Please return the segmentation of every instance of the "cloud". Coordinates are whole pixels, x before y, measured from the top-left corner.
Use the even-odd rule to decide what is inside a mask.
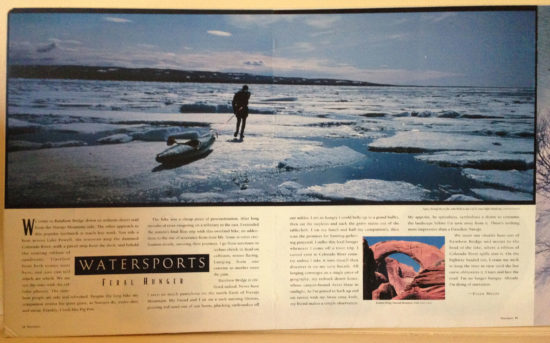
[[[149,49],[154,49],[158,47],[156,46],[151,44],[139,43],[141,44],[137,44],[138,48]]]
[[[332,34],[335,32],[330,30],[326,30],[324,31],[319,31],[310,33],[310,36],[313,37],[327,36]]]
[[[230,32],[221,31],[217,30],[208,30],[207,33],[211,35],[225,37],[233,36],[232,35]]]
[[[10,44],[9,55],[10,64],[61,64],[139,68],[164,68],[186,70],[205,70],[223,72],[244,72],[260,74],[272,74],[280,76],[311,77],[321,77],[394,84],[427,84],[440,79],[459,76],[459,74],[430,70],[416,70],[392,69],[386,66],[374,69],[359,68],[348,64],[334,63],[329,60],[315,57],[305,58],[295,58],[277,57],[260,53],[250,53],[239,51],[213,52],[188,52],[184,53],[164,52],[157,49],[146,49],[136,46],[115,51],[93,49],[84,45],[74,51],[62,50],[58,48],[50,50],[47,55],[38,52],[35,47],[26,43]],[[56,46],[53,41],[49,46]]]
[[[393,34],[390,34],[385,37],[385,40],[392,40],[405,41],[410,39],[411,37],[412,36],[408,33],[397,33]]]
[[[133,22],[131,20],[117,17],[103,17],[103,20],[106,21],[114,23],[129,23]]]
[[[55,42],[51,42],[51,43],[44,45],[42,45],[36,48],[36,52],[41,53],[46,53],[51,51],[54,50],[57,46]]]
[[[452,17],[458,16],[456,12],[442,12],[440,13],[434,13],[426,14],[421,18],[424,20],[433,23],[438,23]]]
[[[272,15],[258,14],[256,15],[253,14],[249,15],[232,15],[227,17],[228,24],[241,28],[247,28],[253,26],[267,27],[279,22],[283,22],[285,23],[292,22],[298,19],[298,15]]]
[[[73,40],[63,40],[56,38],[51,38],[47,40],[55,43],[58,45],[63,45],[67,46],[76,45],[81,45],[83,44],[79,41]]]
[[[313,43],[309,42],[297,42],[288,48],[294,51],[309,52],[315,50],[315,46]]]
[[[55,50],[59,50],[68,52],[69,51],[75,51],[82,46],[82,42],[75,40],[64,40],[56,38],[49,38],[46,43],[42,43],[35,46],[34,50],[39,53],[48,53]],[[27,49],[32,48],[31,44],[27,42],[23,44],[13,46],[16,49]]]
[[[433,22],[439,22],[445,20],[445,19],[457,16],[457,13],[445,12],[447,13],[443,13],[437,17],[433,19]]]
[[[395,69],[384,68],[382,69],[362,70],[358,68],[355,72],[351,70],[349,75],[351,78],[355,74],[363,80],[373,82],[381,83],[400,84],[404,85],[409,84],[428,84],[433,83],[438,80],[454,77],[460,77],[464,75],[456,73],[431,70],[417,70]]]
[[[259,60],[261,61],[245,61],[244,64],[248,66],[262,66],[264,65],[263,61]]]
[[[411,22],[410,18],[399,18],[401,19],[394,20],[391,24],[395,26],[406,24]]]
[[[305,21],[305,23],[310,26],[314,28],[321,29],[325,29],[334,27],[336,22],[340,21],[340,17],[338,16],[318,15],[314,15],[316,16],[308,17]]]
[[[417,70],[395,69],[384,68],[378,69],[366,69],[344,64],[335,64],[327,60],[314,58],[295,60],[297,59],[273,58],[272,67],[276,75],[287,76],[325,77],[343,79],[380,83],[399,84],[420,84],[444,78],[460,76],[459,74],[453,73],[429,70]]]

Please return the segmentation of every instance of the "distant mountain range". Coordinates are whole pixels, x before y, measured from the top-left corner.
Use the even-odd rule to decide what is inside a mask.
[[[311,78],[268,76],[243,73],[233,73],[202,71],[192,71],[168,69],[140,68],[102,67],[62,65],[10,65],[8,69],[8,77],[13,78],[68,79],[95,80],[128,81],[184,82],[215,83],[260,84],[310,85],[366,86],[389,86],[391,85],[357,81],[322,78]]]

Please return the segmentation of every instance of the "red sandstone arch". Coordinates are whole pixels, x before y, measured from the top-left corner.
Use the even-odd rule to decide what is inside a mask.
[[[377,265],[381,263],[386,257],[394,253],[402,253],[407,255],[421,265],[421,270],[434,265],[439,261],[444,260],[444,254],[436,247],[428,244],[412,241],[403,241],[393,240],[391,241],[385,241],[379,242],[371,246],[374,256]]]

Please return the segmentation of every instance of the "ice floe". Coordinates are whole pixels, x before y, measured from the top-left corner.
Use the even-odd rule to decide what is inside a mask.
[[[97,142],[101,144],[114,144],[127,143],[133,140],[133,137],[127,134],[115,134],[109,136],[98,139]]]
[[[496,137],[477,136],[473,135],[432,132],[410,131],[399,132],[392,136],[378,139],[373,142],[369,145],[369,149],[375,151],[408,152],[420,152],[450,150],[465,151],[482,151],[517,152],[533,152],[533,141],[529,139],[511,139]]]
[[[462,194],[455,194],[445,199],[445,201],[450,202],[460,202],[477,201],[481,201],[481,199],[474,197]]]
[[[495,201],[533,201],[533,195],[529,193],[526,193],[514,191],[509,191],[494,189],[485,188],[481,189],[475,188],[470,190],[484,200]]]
[[[180,112],[183,113],[232,113],[233,111],[231,106],[227,104],[211,104],[199,102],[198,103],[182,104],[180,107]]]
[[[183,113],[233,113],[233,107],[229,104],[212,104],[199,102],[199,103],[184,104],[180,106],[180,112]],[[277,112],[272,109],[259,108],[255,107],[249,107],[249,113],[258,114],[274,114]]]
[[[40,149],[43,147],[43,143],[34,142],[18,140],[11,140],[7,142],[7,149],[8,151],[12,151],[29,150]]]
[[[74,133],[87,134],[96,134],[106,132],[114,132],[118,130],[127,128],[120,125],[105,123],[70,123],[72,124],[51,125],[47,128],[53,131]]]
[[[370,136],[379,137],[379,133],[373,132],[358,132],[353,125],[334,125],[325,127],[317,126],[283,125],[276,126],[272,125],[252,123],[249,130],[251,135],[266,137],[289,138],[309,138],[313,137],[332,138],[351,138],[366,137]],[[224,127],[220,133],[226,132],[227,133],[234,131],[234,125]]]
[[[304,188],[305,187],[296,182],[292,181],[286,181],[281,184],[277,187],[279,192],[284,195],[293,195]]]
[[[533,170],[520,171],[516,170],[503,171],[497,170],[482,170],[466,168],[462,170],[462,174],[469,178],[488,185],[498,186],[502,186],[513,190],[517,190],[528,193],[532,193],[533,189]]]
[[[13,118],[9,118],[8,121],[8,130],[13,133],[33,132],[40,129],[43,126],[38,124],[29,122],[24,120],[21,120]]]
[[[273,98],[263,99],[260,101],[271,102],[291,102],[296,101],[299,99],[295,97],[280,97],[278,98]]]
[[[185,202],[194,202],[198,203],[211,202],[224,202],[230,200],[231,198],[230,196],[222,193],[210,192],[201,192],[197,193],[183,193],[178,196],[178,201]]]
[[[418,201],[427,200],[429,196],[429,191],[421,187],[416,186],[409,183],[398,181],[387,181],[372,179],[364,179],[360,180],[352,180],[342,184],[336,183],[316,186],[312,186],[300,191],[300,193],[327,199],[340,201],[347,200],[380,201]]]
[[[82,141],[76,140],[68,140],[70,141],[48,142],[40,143],[36,142],[24,141],[8,141],[8,151],[34,150],[41,149],[55,148],[70,147],[87,146],[87,143]]]
[[[317,167],[329,167],[338,165],[349,164],[358,160],[365,156],[346,146],[341,146],[328,149],[319,146],[298,144],[300,145],[294,147],[290,157],[285,158],[277,163],[277,168],[281,170],[292,170]],[[327,149],[326,154],[321,151],[321,150]]]
[[[136,132],[132,134],[133,139],[137,140],[146,141],[165,141],[171,136],[183,133],[187,129],[183,127],[166,126],[168,127],[149,129],[140,132]]]
[[[440,153],[426,154],[415,156],[416,159],[437,164],[444,167],[457,167],[483,169],[510,170],[514,169],[519,170],[523,170],[532,169],[534,165],[534,158],[532,154],[514,154],[495,152],[481,152],[449,151]]]
[[[487,119],[489,118],[475,120],[467,119],[463,119],[463,117],[443,117],[439,116],[435,117],[411,117],[409,112],[393,115],[393,120],[385,120],[381,118],[375,123],[386,130],[407,131],[417,130],[417,131],[475,135],[482,136],[517,137],[531,138],[534,136],[533,121],[524,119]]]

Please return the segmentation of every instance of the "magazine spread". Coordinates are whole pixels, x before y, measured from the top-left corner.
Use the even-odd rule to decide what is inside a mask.
[[[530,326],[549,324],[547,204],[549,112],[550,104],[550,10],[544,6],[289,11],[234,11],[35,9],[13,9],[8,16],[4,246],[5,333],[10,336],[88,335],[311,328]]]

